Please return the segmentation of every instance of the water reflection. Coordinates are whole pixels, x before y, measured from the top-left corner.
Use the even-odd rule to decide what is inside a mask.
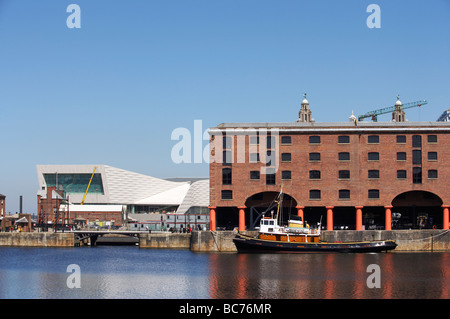
[[[234,299],[255,298],[291,299],[356,298],[449,298],[450,278],[450,253],[406,253],[350,254],[247,254],[193,253],[189,251],[165,250],[149,250],[127,247],[65,249],[37,248],[30,249],[18,248],[0,248],[0,298],[179,298],[183,299],[206,298],[230,298]],[[72,263],[78,264],[81,269],[81,289],[69,289],[66,284],[67,276],[66,267]],[[380,288],[368,288],[367,283],[368,273],[367,268],[371,263],[380,266]]]
[[[208,282],[210,298],[294,298],[298,299],[319,298],[448,298],[449,283],[449,261],[450,257],[448,253],[421,254],[301,254],[297,255],[269,254],[210,255],[209,277]],[[367,272],[367,267],[372,263],[380,266],[380,288],[368,288],[367,279],[373,272]]]
[[[441,281],[441,294],[440,298],[443,299],[448,299],[449,297],[450,276],[450,254],[443,254],[441,259],[440,260],[440,264],[441,276],[444,280]]]

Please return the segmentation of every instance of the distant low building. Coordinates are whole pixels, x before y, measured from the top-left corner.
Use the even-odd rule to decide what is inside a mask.
[[[18,214],[18,219],[14,221],[15,227],[19,232],[31,232],[33,228],[33,222],[31,218],[31,214]]]
[[[37,222],[31,218],[31,214],[17,213],[13,215],[8,215],[0,216],[0,222],[1,228],[0,230],[4,232],[31,232],[33,229],[33,225]]]

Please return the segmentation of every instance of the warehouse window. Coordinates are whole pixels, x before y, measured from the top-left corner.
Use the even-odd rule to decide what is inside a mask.
[[[291,180],[291,171],[282,171],[281,174],[282,172],[281,176],[282,180]]]
[[[265,162],[267,166],[275,166],[276,163],[274,162],[276,161],[275,157],[276,153],[275,151],[270,151],[270,150],[266,152],[266,160]]]
[[[397,152],[397,161],[406,161],[406,152]]]
[[[340,152],[338,155],[338,160],[341,161],[349,161],[350,159],[350,153],[348,152]]]
[[[348,136],[338,136],[338,143],[341,144],[346,144],[350,143],[350,137]]]
[[[321,199],[321,191],[319,190],[310,190],[309,192],[310,194],[309,199],[312,200],[316,200]]]
[[[341,179],[350,179],[350,170],[339,170],[338,174],[338,178]]]
[[[231,136],[223,136],[223,149],[231,149],[232,141],[232,140]]]
[[[422,145],[422,137],[419,135],[413,135],[412,140],[412,146],[415,147],[421,147]]]
[[[320,161],[320,157],[321,159],[320,153],[309,153],[309,161]]]
[[[379,142],[379,136],[377,135],[369,135],[368,138],[368,143],[371,144],[378,144]]]
[[[421,184],[422,182],[422,168],[420,167],[413,167],[413,183],[416,184]]]
[[[339,199],[350,199],[350,190],[344,189],[340,190],[339,191]]]
[[[378,161],[379,159],[379,153],[377,152],[369,152],[368,155],[368,160],[371,161]]]
[[[371,179],[379,179],[379,170],[368,170],[368,178]]]
[[[428,135],[427,139],[428,143],[437,143],[437,135]]]
[[[259,180],[260,178],[260,171],[250,171],[250,179],[253,180]]]
[[[397,179],[406,179],[407,177],[407,171],[405,170],[397,170]]]
[[[397,135],[396,140],[397,144],[406,144],[406,136],[404,135]]]
[[[267,135],[266,140],[267,149],[272,149],[274,147],[275,143],[275,137],[273,136],[268,136]]]
[[[291,153],[282,153],[281,156],[281,161],[284,162],[291,162]]]
[[[227,150],[223,151],[223,164],[224,166],[228,166],[231,165],[232,161],[232,155],[231,151]]]
[[[379,191],[378,189],[369,189],[368,192],[368,198],[371,199],[379,199],[380,196]]]
[[[231,168],[223,168],[222,171],[222,184],[225,185],[231,185],[232,183],[232,173]]]
[[[437,152],[428,152],[428,160],[431,161],[437,161]]]
[[[309,173],[309,178],[313,180],[319,179],[321,178],[321,174],[320,170],[310,170]]]
[[[422,164],[422,151],[420,150],[413,150],[413,158],[412,160],[413,164],[417,164],[418,165]]]
[[[428,178],[431,179],[437,179],[438,177],[438,171],[433,169],[432,170],[428,170]]]
[[[221,192],[221,196],[222,200],[226,200],[233,199],[233,195],[232,190],[222,190]]]
[[[269,185],[275,185],[275,173],[269,173],[271,174],[266,174],[266,184]]]
[[[291,143],[291,136],[282,136],[281,139],[281,144],[286,145],[292,144]]]
[[[310,136],[309,139],[309,143],[312,144],[319,144],[321,143],[321,139],[320,136]]]

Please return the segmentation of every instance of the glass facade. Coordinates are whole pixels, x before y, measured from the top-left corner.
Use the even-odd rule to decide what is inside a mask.
[[[61,186],[66,193],[81,194],[85,193],[90,180],[93,173],[65,174],[45,173],[47,174],[43,174],[47,187],[56,187],[58,190]],[[88,191],[88,194],[99,194],[103,195],[104,191],[101,176],[101,174],[94,174],[93,178]]]

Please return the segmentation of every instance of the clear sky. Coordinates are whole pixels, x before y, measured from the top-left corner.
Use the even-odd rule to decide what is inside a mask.
[[[406,111],[408,121],[435,121],[442,112],[450,107],[450,0],[418,1],[338,0],[322,1],[283,0],[139,0],[130,1],[70,0],[0,0],[0,193],[7,195],[7,210],[13,213],[19,210],[19,196],[24,195],[24,211],[36,213],[37,164],[105,164],[157,177],[208,177],[208,164],[174,164],[171,159],[171,149],[177,142],[170,139],[172,131],[181,126],[193,131],[194,120],[201,120],[204,130],[224,122],[284,122],[297,120],[302,94],[306,91],[314,119],[319,122],[347,121],[352,111],[357,115],[394,104],[398,93],[403,103],[427,98],[429,105]],[[71,13],[65,11],[71,2],[80,6],[81,28],[68,28],[66,21]],[[381,28],[368,28],[366,20],[373,13],[365,11],[372,2],[380,7]],[[391,120],[388,114],[379,117],[379,121]]]

